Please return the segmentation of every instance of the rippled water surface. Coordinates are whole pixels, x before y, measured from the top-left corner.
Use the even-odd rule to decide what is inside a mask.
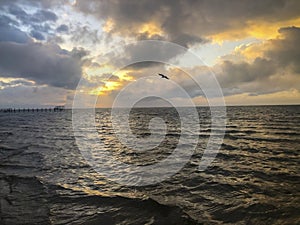
[[[34,112],[0,113],[0,224],[164,224],[300,224],[300,209],[300,160],[299,156],[300,144],[300,106],[252,106],[250,107],[228,107],[226,133],[219,153],[209,168],[204,171],[198,171],[198,166],[210,134],[218,136],[218,129],[211,129],[209,108],[198,108],[200,123],[200,132],[191,128],[195,125],[190,119],[191,130],[183,138],[187,146],[191,141],[198,140],[197,146],[192,157],[182,170],[163,182],[144,187],[129,187],[107,179],[104,172],[99,174],[89,165],[80,152],[76,144],[72,124],[72,112],[68,110],[61,112]],[[117,160],[133,165],[142,166],[154,164],[168,157],[179,143],[181,126],[178,114],[174,108],[138,108],[132,110],[129,119],[132,133],[141,139],[151,135],[148,125],[150,120],[155,117],[161,117],[166,123],[166,137],[149,151],[137,151],[127,147],[116,138],[110,119],[110,109],[96,109],[97,137]],[[94,148],[95,157],[101,158],[101,152]],[[181,108],[185,111],[186,117],[189,117],[189,108]],[[151,132],[162,133],[161,127]]]

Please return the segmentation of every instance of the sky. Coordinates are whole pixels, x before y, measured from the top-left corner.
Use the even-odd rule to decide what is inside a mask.
[[[130,98],[145,97],[145,101],[139,104],[145,106],[163,106],[171,101],[186,107],[188,101],[178,88],[183,89],[195,105],[207,105],[208,99],[197,83],[203,83],[213,75],[220,85],[226,105],[253,105],[300,104],[300,0],[232,0],[228,1],[212,0],[138,0],[0,0],[0,108],[13,107],[45,107],[57,105],[73,106],[74,94],[84,96],[85,101],[81,102],[82,107],[111,107],[118,96],[122,95],[122,103],[125,107],[130,102]],[[132,63],[134,60],[147,58],[150,54],[161,60]],[[179,49],[166,50],[163,46],[169,42],[178,45]],[[147,49],[142,43],[149,40],[160,42]],[[172,82],[160,79],[157,73],[166,74]],[[202,60],[193,60],[188,57],[188,53],[193,53]],[[218,102],[222,96],[214,96],[210,101]],[[97,101],[95,106],[88,99],[96,97]],[[157,96],[165,96],[167,99],[158,99]]]

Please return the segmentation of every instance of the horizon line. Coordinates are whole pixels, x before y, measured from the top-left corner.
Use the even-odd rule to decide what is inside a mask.
[[[259,106],[300,106],[300,103],[297,103],[293,104],[248,104],[250,105],[244,104],[240,104],[242,105],[236,104],[232,104],[224,105],[224,107],[235,107],[235,106],[240,107]],[[0,105],[0,109],[11,109],[9,108],[16,109],[46,109],[53,108],[56,106],[38,106],[34,107],[30,106],[24,107],[26,106],[20,107],[1,107]],[[112,107],[94,107],[96,108],[91,107],[87,107],[77,108],[63,106],[68,110],[69,109],[111,109]],[[137,107],[131,107],[134,108],[175,108],[172,106],[139,106]],[[212,105],[214,106],[206,105],[197,105],[194,107],[223,107],[222,105]],[[188,108],[193,107],[195,106],[176,106],[179,108]],[[125,106],[120,106],[122,107],[113,107],[115,108],[129,108]]]

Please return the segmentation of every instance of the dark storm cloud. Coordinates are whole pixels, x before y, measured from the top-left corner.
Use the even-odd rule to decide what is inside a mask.
[[[234,63],[230,61],[226,61],[222,63],[222,68],[224,72],[220,78],[221,83],[227,87],[230,86],[235,86],[238,84],[246,82],[251,82],[260,79],[264,79],[274,74],[277,70],[277,65],[273,61],[262,58],[256,58],[253,63],[242,62],[240,63]]]
[[[33,29],[36,31],[44,33],[48,33],[51,32],[51,27],[47,24],[42,25],[40,24],[32,24],[31,27]]]
[[[63,33],[64,32],[68,32],[69,31],[69,27],[67,25],[63,24],[61,25],[58,27],[57,27],[56,31],[59,32]]]
[[[199,1],[191,0],[168,0],[156,1],[142,0],[138,1],[122,0],[108,1],[110,0],[99,1],[95,0],[93,1],[77,0],[76,8],[83,12],[94,15],[103,20],[112,19],[115,23],[115,27],[109,32],[130,36],[138,36],[137,30],[141,25],[149,22],[153,22],[160,26],[167,35],[168,40],[175,42],[184,46],[203,42],[205,36],[215,34],[232,29],[246,29],[248,21],[252,21],[259,20],[267,22],[273,22],[291,19],[299,16],[300,6],[300,1],[294,0],[287,1],[281,0],[266,0],[262,1],[244,0],[219,1],[217,0],[203,0]],[[147,38],[148,34],[143,36]]]
[[[8,8],[8,13],[15,16],[18,19],[22,21],[27,21],[24,23],[28,23],[28,22],[30,19],[30,15],[27,14],[22,8],[15,4],[12,3],[14,2],[11,2]]]
[[[109,59],[109,63],[110,63],[117,67],[123,66],[127,66],[132,65],[129,67],[133,68],[140,69],[138,68],[150,67],[158,65],[162,62],[166,63],[175,57],[186,52],[186,49],[182,48],[177,48],[172,45],[167,44],[169,43],[157,42],[159,43],[153,41],[149,42],[139,42],[126,45],[123,49],[118,49],[104,56]],[[155,58],[156,62],[150,60]]]
[[[42,33],[38,32],[39,31],[32,30],[30,33],[30,35],[34,38],[38,40],[45,40],[45,38]]]
[[[74,58],[80,60],[84,57],[88,55],[89,53],[90,52],[81,47],[77,47],[79,48],[73,48],[71,52],[70,52],[66,50],[64,50],[64,52],[66,55],[70,55]]]
[[[197,43],[201,43],[203,44],[207,42],[204,38],[199,37],[196,35],[192,35],[184,33],[180,34],[174,34],[174,35],[171,41],[177,43],[186,47],[191,46]]]
[[[34,14],[33,14],[31,18],[33,22],[37,22],[39,23],[47,21],[51,21],[55,22],[58,18],[56,14],[50,11],[46,10],[39,10],[39,11]]]
[[[29,38],[28,35],[16,27],[17,26],[19,25],[17,21],[14,20],[9,17],[4,15],[0,15],[0,42],[9,41],[20,43],[24,43],[28,42]]]
[[[203,43],[203,44],[207,42],[207,40],[203,38],[201,38],[195,35],[192,35],[183,33],[181,34],[176,34],[172,37],[171,41],[185,47],[191,46],[198,43]],[[157,34],[151,34],[148,32],[145,32],[137,34],[136,35],[137,40],[148,40],[146,39],[153,40],[157,40],[168,41],[168,38],[165,37]]]
[[[270,41],[272,48],[268,49],[265,53],[265,57],[267,57],[274,60],[278,63],[278,66],[283,67],[291,66],[292,72],[300,74],[300,44],[299,46],[300,40],[300,28],[298,27],[286,27],[280,29],[279,32],[284,38],[282,39],[275,39]]]
[[[63,51],[58,45],[44,45],[36,43],[20,44],[9,42],[2,42],[0,45],[0,72],[2,77],[6,77],[23,78],[35,81],[38,84],[45,84],[56,87],[61,87],[69,89],[74,89],[77,85],[78,82],[81,77],[81,65],[82,61],[81,59],[86,53],[76,49],[71,52]]]
[[[3,26],[13,25],[18,26],[19,24],[18,22],[14,20],[9,17],[4,15],[0,15],[0,25]]]
[[[16,27],[5,24],[0,23],[0,42],[10,42],[25,43],[29,41],[29,39],[28,35],[17,28]]]

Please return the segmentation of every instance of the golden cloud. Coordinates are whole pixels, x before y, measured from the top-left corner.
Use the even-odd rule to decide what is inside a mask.
[[[163,36],[164,34],[163,30],[156,24],[153,22],[150,22],[142,24],[140,28],[139,29],[138,33],[142,34],[146,33],[148,37],[150,37],[156,35]]]
[[[243,39],[249,37],[253,37],[255,38],[264,40],[277,38],[278,36],[278,31],[281,27],[296,26],[300,27],[300,17],[297,17],[297,18],[289,20],[283,21],[279,21],[275,22],[258,20],[252,20],[245,22],[245,24],[244,28],[239,27],[234,29],[229,29],[223,32],[207,36],[212,40],[212,41],[217,43],[221,43],[225,40],[236,40]]]

